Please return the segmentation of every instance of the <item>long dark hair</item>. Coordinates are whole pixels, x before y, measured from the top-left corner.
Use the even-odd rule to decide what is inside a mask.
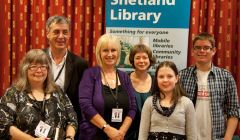
[[[177,75],[178,77],[178,70],[175,64],[171,61],[164,61],[160,63],[157,68],[155,72],[155,76],[154,79],[155,81],[153,89],[153,95],[160,99],[160,100],[165,98],[165,95],[158,86],[157,75],[160,68],[164,67],[168,67],[172,69],[174,72],[176,77]],[[172,101],[175,103],[177,103],[178,99],[181,97],[186,95],[185,91],[181,86],[178,81],[176,84],[174,90],[173,88],[173,92]],[[164,96],[162,98],[160,95],[160,94]]]

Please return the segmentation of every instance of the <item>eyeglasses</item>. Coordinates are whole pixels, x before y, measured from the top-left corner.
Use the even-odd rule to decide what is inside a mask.
[[[205,50],[203,51],[208,51],[212,49],[212,47],[210,46],[194,46],[194,50],[198,51]]]
[[[36,71],[40,68],[41,71],[45,71],[48,70],[48,66],[46,65],[42,65],[38,66],[36,65],[32,65],[27,68],[32,71]]]

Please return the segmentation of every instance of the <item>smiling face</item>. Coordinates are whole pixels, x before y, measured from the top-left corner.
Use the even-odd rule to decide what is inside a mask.
[[[213,57],[214,56],[216,52],[216,48],[214,47],[212,47],[211,42],[210,44],[209,40],[197,40],[194,45],[193,54],[193,55],[195,59],[197,64],[202,65],[206,65],[206,64],[210,65],[212,61]]]
[[[102,66],[105,67],[115,67],[119,57],[118,46],[117,48],[116,43],[109,41],[107,45],[103,46],[100,51],[100,55],[102,63]]]
[[[48,32],[47,33],[47,38],[49,42],[51,48],[54,49],[66,49],[69,43],[70,36],[70,32],[69,25],[64,23],[53,23],[50,27]]]
[[[177,83],[179,78],[178,77],[173,70],[169,67],[164,66],[160,68],[159,69],[157,73],[157,83],[160,90],[161,88],[161,92],[165,93],[163,94],[168,94],[168,93],[172,94],[173,92],[174,87],[175,89],[175,84]]]
[[[147,71],[150,66],[150,61],[147,53],[145,52],[139,52],[135,54],[134,59],[134,66],[136,70],[143,71]]]
[[[43,84],[47,77],[48,73],[48,66],[45,64],[35,63],[31,63],[28,68],[27,73],[28,80],[30,84],[30,85],[34,85],[38,84],[43,85]]]

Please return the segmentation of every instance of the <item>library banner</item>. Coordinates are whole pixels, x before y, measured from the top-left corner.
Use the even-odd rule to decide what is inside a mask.
[[[181,1],[183,0],[106,0],[106,32],[115,35],[119,37],[122,45],[121,52],[121,57],[120,62],[118,66],[126,71],[132,71],[131,66],[128,60],[130,50],[135,44],[144,43],[152,49],[153,54],[157,60],[157,64],[149,70],[153,72],[160,61],[169,60],[175,62],[179,70],[180,70],[186,67],[187,63],[188,37],[189,29],[190,9],[191,1],[187,0]]]

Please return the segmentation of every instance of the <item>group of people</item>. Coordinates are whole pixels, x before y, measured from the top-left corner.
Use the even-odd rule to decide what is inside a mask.
[[[59,140],[137,140],[216,140],[220,139],[231,140],[238,123],[240,112],[236,84],[230,72],[222,68],[214,66],[212,62],[213,57],[216,52],[215,42],[213,36],[207,33],[202,33],[195,37],[193,41],[193,55],[196,61],[195,65],[179,71],[174,63],[170,61],[164,61],[158,64],[154,75],[148,72],[149,68],[156,63],[155,59],[150,48],[143,44],[137,44],[130,50],[129,61],[134,69],[131,73],[127,73],[117,68],[120,57],[121,47],[120,42],[116,36],[108,34],[102,35],[97,42],[96,53],[97,66],[89,68],[86,61],[70,52],[67,48],[71,33],[69,20],[62,16],[52,16],[47,20],[46,27],[46,33],[49,44],[49,48],[43,50],[37,49],[30,50],[25,56],[21,62],[19,69],[19,77],[0,99],[0,139],[29,139],[44,140],[48,139]]]

